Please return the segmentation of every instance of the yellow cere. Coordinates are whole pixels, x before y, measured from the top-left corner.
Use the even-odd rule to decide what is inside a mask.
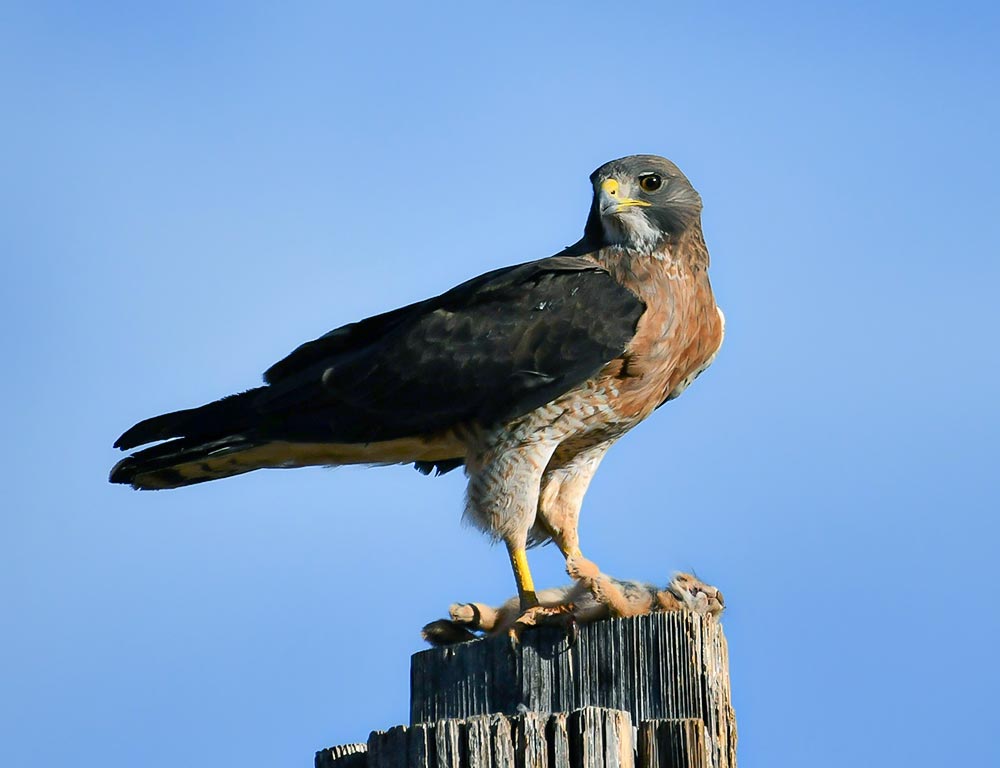
[[[634,206],[647,207],[651,207],[652,204],[646,201],[632,198],[622,197],[618,199],[618,206],[616,210],[621,210],[622,208]],[[601,190],[606,194],[617,198],[619,192],[620,186],[618,181],[614,179],[608,179],[601,183]]]

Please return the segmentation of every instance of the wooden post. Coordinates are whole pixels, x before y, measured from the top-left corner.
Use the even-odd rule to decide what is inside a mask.
[[[500,637],[416,653],[411,661],[411,725],[370,734],[363,763],[357,751],[335,754],[336,748],[317,753],[316,768],[495,768],[539,766],[554,768],[595,768],[606,766],[652,768],[736,768],[736,726],[730,698],[727,646],[720,624],[714,618],[682,611],[603,621],[582,627],[578,640],[570,647],[563,632],[548,627],[526,632],[517,647]]]
[[[712,759],[705,736],[706,729],[703,721],[696,718],[670,720],[652,720],[643,722],[639,728],[638,739],[638,752],[639,764],[645,768],[707,768],[713,765]]]
[[[367,768],[367,744],[349,744],[347,745],[337,746],[322,750],[316,754],[315,763],[315,768]]]

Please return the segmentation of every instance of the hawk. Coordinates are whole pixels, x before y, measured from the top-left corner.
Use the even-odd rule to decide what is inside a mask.
[[[425,474],[464,467],[469,480],[465,516],[495,540],[503,540],[509,554],[524,620],[542,615],[525,553],[529,546],[554,540],[575,579],[600,572],[581,552],[577,529],[583,497],[605,453],[619,438],[664,403],[677,397],[714,360],[724,337],[724,317],[715,302],[708,277],[709,257],[701,229],[701,197],[673,162],[654,155],[634,155],[609,162],[592,173],[593,199],[581,240],[554,256],[488,272],[433,298],[340,327],[301,346],[266,371],[263,385],[196,408],[155,416],[128,429],[114,445],[127,450],[156,442],[116,463],[109,480],[145,490],[176,488],[266,468],[411,463]]]

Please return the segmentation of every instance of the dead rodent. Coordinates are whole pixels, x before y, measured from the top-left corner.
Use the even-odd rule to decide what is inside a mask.
[[[688,573],[676,573],[665,589],[648,583],[617,579],[601,572],[583,578],[571,585],[540,591],[537,596],[540,603],[544,607],[561,609],[579,624],[585,624],[607,618],[636,616],[656,612],[686,611],[717,616],[724,610],[724,600],[720,591]],[[426,625],[422,632],[423,638],[433,645],[451,645],[476,639],[481,636],[477,632],[490,636],[505,633],[513,630],[521,612],[518,598],[514,597],[497,607],[479,603],[452,604],[449,611],[450,618],[437,620]]]

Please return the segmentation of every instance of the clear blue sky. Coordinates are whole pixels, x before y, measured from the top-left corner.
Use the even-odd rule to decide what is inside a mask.
[[[648,151],[673,158],[703,194],[714,285],[729,322],[725,348],[710,372],[613,449],[589,492],[581,528],[587,553],[615,575],[665,581],[672,569],[693,569],[723,589],[744,766],[945,765],[996,763],[997,632],[998,362],[998,11],[993,3],[507,3],[489,12],[457,4],[60,3],[31,1],[0,6],[0,222],[4,428],[0,528],[0,764],[14,768],[67,761],[80,766],[223,766],[310,765],[313,751],[407,719],[408,655],[421,648],[417,629],[457,599],[504,599],[513,586],[503,552],[459,524],[463,478],[425,479],[409,468],[266,472],[174,492],[142,494],[105,483],[116,435],[139,418],[246,388],[290,348],[335,326],[430,295],[491,268],[551,254],[580,236],[589,201],[588,173],[614,156]],[[532,555],[540,583],[563,582],[559,555],[549,547]]]

